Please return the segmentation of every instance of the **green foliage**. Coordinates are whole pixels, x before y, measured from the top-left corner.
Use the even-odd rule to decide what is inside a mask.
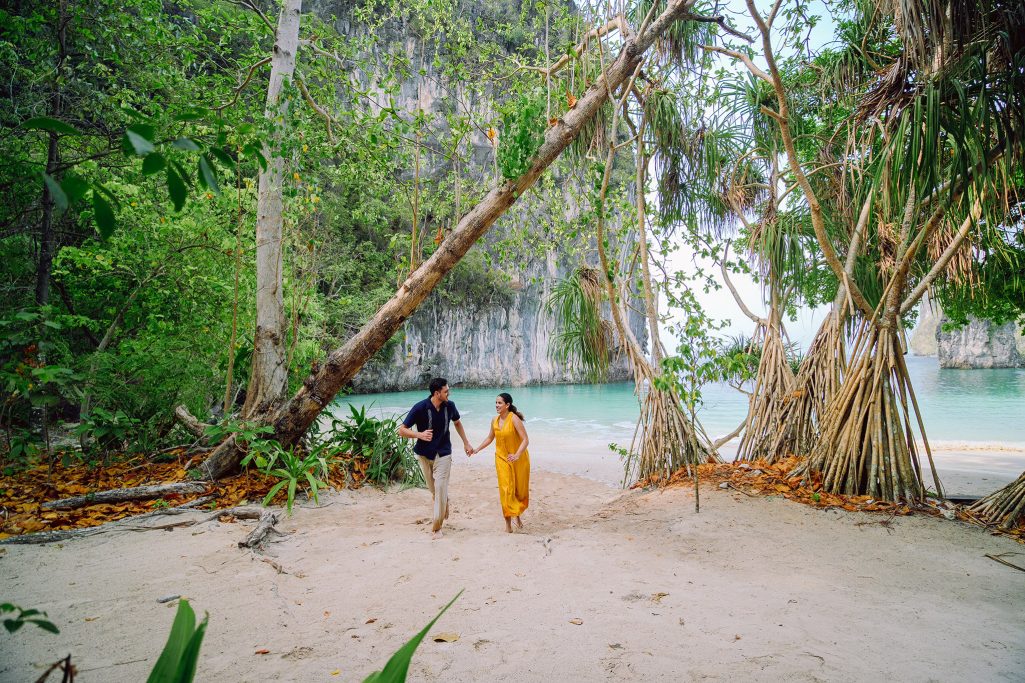
[[[120,410],[110,411],[95,406],[90,412],[81,415],[79,426],[75,428],[74,434],[80,437],[85,437],[93,446],[105,451],[122,449],[138,429],[140,425],[140,420],[130,417]]]
[[[376,419],[367,415],[365,405],[358,408],[350,404],[348,418],[333,418],[327,432],[317,435],[323,444],[332,444],[340,452],[365,458],[370,462],[365,473],[367,480],[376,485],[384,486],[398,480],[405,486],[423,487],[425,483],[410,441],[398,435],[399,420],[395,418]]]
[[[302,487],[315,502],[319,502],[318,490],[327,487],[328,465],[325,444],[308,451],[294,447],[284,448],[275,440],[250,441],[249,453],[243,461],[243,466],[253,462],[265,474],[282,480],[273,485],[263,500],[263,505],[267,506],[284,487],[286,491],[286,511],[291,516],[297,490]]]
[[[2,617],[4,626],[9,633],[14,633],[27,624],[33,624],[45,631],[55,634],[59,634],[59,629],[46,618],[48,614],[37,609],[25,609],[10,603],[0,603],[0,617]]]
[[[486,261],[482,253],[477,249],[467,254],[448,275],[437,291],[440,298],[449,306],[479,309],[495,306],[507,306],[512,303],[514,296],[509,276]]]
[[[365,679],[363,683],[402,683],[406,680],[411,659],[417,648],[427,634],[434,625],[459,597],[464,592],[461,590],[421,631],[395,653],[388,661],[383,670],[373,673]]]
[[[549,356],[563,366],[582,369],[590,381],[605,381],[616,350],[611,324],[601,316],[601,305],[604,295],[600,281],[600,272],[593,269],[580,269],[570,277],[556,283],[546,304],[546,310],[556,321],[556,334],[550,339]]]
[[[502,108],[502,131],[498,152],[498,165],[504,178],[510,180],[520,177],[530,168],[530,163],[543,141],[547,123],[544,118],[545,110],[545,101],[544,92],[535,90],[523,94]]]
[[[197,626],[195,614],[187,600],[181,598],[166,644],[148,678],[146,683],[191,683],[194,679],[201,646],[209,620],[208,614]]]
[[[253,421],[248,421],[229,417],[217,423],[209,425],[204,429],[204,435],[212,442],[219,442],[230,436],[233,436],[243,449],[248,444],[255,443],[261,440],[264,435],[273,433],[273,427]]]

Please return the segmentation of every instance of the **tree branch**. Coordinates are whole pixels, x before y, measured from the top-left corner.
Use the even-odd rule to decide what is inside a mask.
[[[270,63],[272,57],[266,57],[251,66],[245,79],[234,91],[232,99],[228,102],[220,106],[212,108],[215,111],[220,112],[236,103],[241,93],[249,83],[257,69]]]

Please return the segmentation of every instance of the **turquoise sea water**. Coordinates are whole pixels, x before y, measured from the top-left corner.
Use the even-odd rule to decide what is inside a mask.
[[[907,361],[929,439],[941,449],[944,445],[1025,448],[1025,369],[978,370],[941,369],[934,357],[909,357]],[[494,414],[494,401],[497,391],[510,391],[518,408],[526,415],[532,436],[550,433],[564,439],[576,439],[582,445],[598,441],[604,449],[610,441],[626,445],[631,439],[638,414],[638,403],[631,383],[600,385],[558,385],[519,387],[470,388],[453,387],[451,395],[463,415],[463,421],[475,445]],[[729,433],[745,418],[747,398],[729,386],[711,385],[703,390],[704,403],[697,416],[706,430],[713,437]],[[336,403],[339,407],[350,403],[367,406],[376,415],[404,414],[412,404],[426,396],[426,390],[342,397]]]

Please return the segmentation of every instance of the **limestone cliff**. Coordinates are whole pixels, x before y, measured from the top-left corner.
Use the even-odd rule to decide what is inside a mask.
[[[937,304],[925,301],[922,305],[918,324],[911,336],[909,347],[914,355],[936,355],[942,368],[1010,368],[1025,367],[1025,337],[1013,322],[997,326],[991,321],[971,318],[968,324],[962,327],[952,327]]]
[[[572,223],[579,214],[569,178],[561,178],[554,196],[539,197],[534,191],[523,198],[464,259],[476,255],[479,263],[493,263],[494,286],[502,288],[499,296],[452,297],[448,289],[459,279],[456,269],[404,324],[394,343],[365,366],[352,382],[358,392],[423,389],[431,376],[445,376],[452,384],[501,386],[582,381],[581,375],[556,366],[548,357],[549,343],[555,331],[554,321],[545,311],[545,304],[556,282],[574,272],[580,258],[550,245],[546,222],[553,219]],[[467,96],[471,107],[477,104],[469,93],[461,93],[459,84],[449,84],[435,65],[436,41],[415,36],[411,25],[393,22],[381,27],[373,58],[383,66],[395,52],[416,67],[393,95],[395,109],[411,113],[422,110],[434,121],[433,130],[425,136],[425,150],[447,148],[445,116],[459,112],[454,95]],[[495,182],[495,146],[479,129],[466,138],[460,175],[465,179],[464,188],[487,187]],[[361,29],[351,19],[353,3],[348,0],[315,0],[304,7],[331,22],[342,35]],[[519,15],[515,4],[499,2],[465,2],[465,15],[473,20],[487,14],[485,25]],[[438,181],[454,169],[450,157],[424,152],[420,177],[425,186]],[[514,259],[498,259],[496,243],[514,230],[522,235],[520,241],[532,244]],[[646,346],[647,336],[643,316],[633,313],[629,323],[638,340]],[[621,380],[631,377],[624,358],[613,366],[610,379]],[[370,91],[377,89],[377,74],[358,74],[361,84]],[[480,250],[488,252],[496,258],[483,260]],[[428,225],[430,235],[438,226]]]

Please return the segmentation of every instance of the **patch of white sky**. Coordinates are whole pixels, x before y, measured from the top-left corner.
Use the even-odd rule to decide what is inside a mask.
[[[719,337],[751,336],[756,325],[743,314],[728,289],[722,285],[721,289],[704,292],[702,287],[696,287],[694,292],[705,313],[715,320],[725,323],[725,327],[716,333]],[[795,319],[783,321],[790,339],[804,349],[809,345],[828,310],[825,306],[814,308],[804,306],[798,307]],[[835,42],[835,26],[823,0],[812,0],[808,5],[808,15],[818,17],[818,22],[807,32],[807,48],[814,51]],[[671,254],[666,265],[669,271],[694,272],[697,268],[716,273],[719,284],[723,285],[717,267],[711,260],[702,258],[681,241],[679,249]],[[731,281],[747,306],[757,315],[766,315],[767,307],[764,303],[763,288],[748,275],[737,273],[730,276]],[[758,32],[743,0],[731,0],[720,4],[719,12],[728,17],[735,27],[753,37],[758,37]],[[663,292],[659,311],[669,316],[660,327],[660,339],[669,353],[674,353],[679,344],[672,330],[681,315],[669,308]],[[718,63],[724,68],[747,70],[744,65],[722,55],[716,55]],[[763,15],[767,14],[773,3],[756,0],[756,6]],[[780,47],[781,41],[777,35],[773,42],[774,48],[784,55],[784,48]],[[657,198],[649,195],[649,205],[653,206]],[[764,70],[764,60],[754,59]]]

